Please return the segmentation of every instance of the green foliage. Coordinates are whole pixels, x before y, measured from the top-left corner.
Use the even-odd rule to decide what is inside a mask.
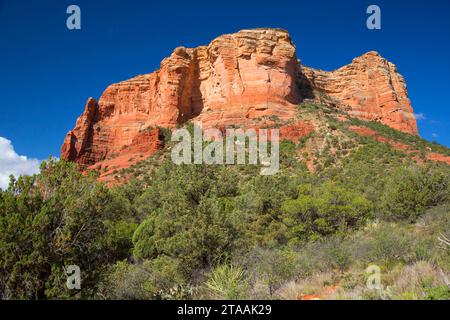
[[[137,264],[130,264],[126,261],[120,261],[115,264],[108,273],[108,277],[102,281],[99,291],[100,296],[105,299],[139,300],[148,299],[185,299],[190,298],[193,293],[192,289],[186,285],[186,281],[180,274],[180,264],[178,260],[162,255],[157,258],[152,260],[146,260]]]
[[[380,199],[380,206],[382,215],[389,219],[408,219],[414,222],[427,208],[444,203],[450,199],[450,177],[448,173],[438,168],[428,167],[422,168],[414,167],[412,168],[400,168],[393,172],[385,185],[384,192]]]
[[[328,269],[333,270],[339,270],[344,271],[348,269],[353,261],[352,257],[352,253],[349,247],[342,238],[335,236],[331,236],[327,241],[322,244],[322,249],[324,254],[321,258],[324,264]]]
[[[397,168],[405,166],[404,161],[405,154],[392,148],[388,145],[376,141],[368,140],[366,144],[351,152],[350,155],[342,159],[341,165],[337,166],[332,166],[321,172],[319,176],[322,181],[332,180],[347,188],[360,192],[369,200],[376,204],[380,197],[384,189],[384,185],[391,172]]]
[[[116,252],[117,256],[115,258],[118,260],[124,257],[130,256],[132,247],[132,237],[138,225],[134,221],[120,220],[105,220],[104,223],[107,229],[107,232],[105,237],[106,245],[109,247],[116,248]]]
[[[226,252],[236,246],[238,232],[232,222],[232,217],[225,211],[231,204],[227,200],[226,196],[233,195],[236,191],[234,186],[226,181],[233,178],[225,170],[216,172],[207,166],[190,166],[180,167],[170,164],[162,167],[157,176],[155,188],[149,189],[137,200],[137,212],[147,217],[137,229],[133,237],[134,248],[133,253],[137,259],[153,259],[162,254],[178,259],[182,262],[184,274],[189,274],[196,269],[211,265],[225,258]],[[219,178],[223,178],[225,183],[220,186],[217,182]],[[182,186],[178,181],[183,181]]]
[[[297,270],[297,258],[294,252],[288,249],[283,250],[279,249],[267,249],[259,247],[256,247],[247,254],[245,259],[239,262],[246,267],[250,272],[253,284],[263,284],[267,289],[267,297],[273,297],[274,293],[282,286],[282,284],[293,278]]]
[[[125,261],[120,261],[113,265],[108,272],[108,276],[100,283],[98,295],[101,299],[138,300],[150,299],[153,297],[146,287],[146,282],[149,277],[148,270],[145,269],[142,264],[137,265],[131,264],[124,260]]]
[[[290,231],[290,238],[296,242],[311,239],[315,239],[337,232],[343,233],[352,228],[357,227],[362,225],[370,215],[372,210],[372,203],[357,193],[343,188],[332,183],[326,183],[309,191],[310,187],[301,186],[301,190],[307,190],[306,192],[300,193],[297,199],[287,200],[283,203],[282,210],[284,214],[283,221],[288,227]]]
[[[309,180],[309,175],[300,175],[293,179],[285,175],[281,174],[274,176],[257,176],[242,184],[240,191],[240,195],[236,197],[236,208],[233,214],[236,223],[248,240],[253,244],[269,246],[286,243],[287,239],[286,229],[286,225],[282,222],[281,207],[286,198],[297,196],[297,183]]]
[[[450,300],[450,289],[448,285],[441,285],[439,286],[425,289],[426,293],[426,295],[425,299],[428,300]]]
[[[212,297],[216,299],[237,300],[245,298],[247,293],[248,288],[243,270],[238,267],[232,265],[228,265],[224,264],[217,267],[213,270],[206,282],[207,289]]]
[[[41,174],[33,177],[23,177],[12,181],[8,189],[2,194],[0,208],[0,297],[7,298],[30,299],[28,298],[91,296],[105,264],[123,255],[123,247],[119,248],[106,241],[108,230],[104,222],[107,219],[116,219],[126,214],[127,206],[119,199],[114,199],[113,193],[106,187],[94,181],[93,177],[85,177],[78,172],[74,165],[66,162],[51,160],[42,164]],[[81,291],[68,291],[65,285],[64,267],[72,264],[80,266],[83,285]]]
[[[434,152],[440,153],[446,155],[450,155],[450,150],[446,147],[438,144],[434,142],[430,142],[422,139],[418,136],[402,132],[394,129],[388,126],[376,121],[365,121],[354,118],[352,118],[347,121],[347,124],[351,125],[355,125],[367,127],[383,135],[383,136],[410,146],[418,150],[423,151],[428,150]]]
[[[368,258],[374,261],[389,263],[389,262],[402,260],[407,262],[412,260],[411,244],[413,239],[411,233],[404,229],[392,224],[381,224],[380,226],[376,227],[369,233],[370,237],[370,240],[366,242]]]

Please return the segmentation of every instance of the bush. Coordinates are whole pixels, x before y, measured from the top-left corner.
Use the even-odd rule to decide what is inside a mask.
[[[407,169],[401,168],[393,172],[384,189],[385,190],[380,200],[380,207],[383,218],[394,220],[405,219],[410,221],[414,221],[428,208],[444,203],[449,200],[450,194],[450,178],[448,173],[436,167],[428,167],[422,168],[415,167]]]
[[[185,278],[181,275],[179,261],[165,256],[161,256],[153,260],[146,260],[137,264],[130,264],[126,261],[121,261],[115,264],[110,270],[107,278],[101,283],[99,293],[100,298],[107,299],[133,300],[162,299],[187,299],[191,298],[193,294],[193,290],[186,282]]]
[[[263,286],[265,290],[265,294],[264,297],[273,297],[274,293],[286,282],[292,279],[297,272],[297,256],[294,251],[288,250],[255,248],[247,254],[245,260],[239,259],[251,276],[251,282],[253,287]]]
[[[379,262],[383,263],[400,262],[408,262],[413,261],[414,257],[412,250],[412,244],[414,239],[411,233],[395,224],[382,223],[368,233],[369,239],[361,244],[366,247],[367,251],[365,259],[368,262]]]
[[[343,233],[353,228],[363,225],[372,212],[372,204],[366,199],[357,193],[343,188],[333,183],[326,183],[305,193],[300,193],[297,199],[285,201],[282,206],[283,216],[283,221],[288,228],[292,244],[300,241],[312,240],[338,232]],[[301,187],[306,191],[308,188]]]
[[[144,269],[142,265],[134,265],[130,264],[125,260],[116,263],[109,271],[108,278],[101,282],[98,294],[99,299],[138,300],[151,299],[152,295],[147,290],[145,284],[149,277],[148,271]]]
[[[352,254],[349,249],[347,245],[342,238],[334,236],[329,238],[325,242],[321,244],[321,251],[325,254],[321,257],[324,264],[331,270],[335,270],[344,271],[348,269],[353,261],[352,258]]]
[[[247,279],[245,278],[243,270],[241,268],[231,265],[220,265],[213,270],[206,282],[206,286],[207,290],[212,298],[217,299],[235,300],[242,299],[246,298],[248,289]]]
[[[226,210],[231,206],[224,196],[235,192],[231,184],[224,188],[216,188],[216,177],[225,175],[224,171],[217,172],[207,166],[189,166],[181,168],[172,164],[162,168],[157,179],[155,187],[144,192],[137,201],[137,211],[143,216],[148,216],[139,226],[133,236],[134,249],[133,254],[138,259],[154,259],[161,255],[166,255],[180,260],[185,275],[189,275],[195,270],[211,266],[224,260],[229,253],[237,246],[238,231],[233,222],[233,217]],[[178,181],[183,181],[182,186]]]
[[[248,240],[254,245],[267,246],[274,246],[287,243],[286,227],[282,222],[281,211],[280,209],[285,199],[289,197],[295,197],[297,194],[297,182],[307,180],[308,176],[301,175],[297,178],[291,178],[286,175],[281,174],[274,176],[257,176],[242,184],[240,188],[240,195],[235,198],[236,205],[233,214],[236,220],[236,225],[240,227]]]
[[[108,263],[114,263],[117,258],[124,259],[128,249],[116,242],[108,242],[108,229],[104,220],[113,219],[120,219],[127,216],[129,208],[127,202],[102,184],[96,182],[93,176],[84,176],[79,172],[74,164],[63,161],[50,160],[42,163],[40,174],[32,177],[22,177],[17,180],[12,180],[8,190],[2,194],[0,208],[0,298],[27,299],[92,297]],[[78,265],[82,273],[82,283],[81,290],[67,290],[65,268],[69,265]]]

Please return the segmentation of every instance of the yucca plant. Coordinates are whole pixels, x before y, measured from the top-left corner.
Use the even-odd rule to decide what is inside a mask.
[[[247,280],[242,269],[238,267],[231,265],[220,265],[213,270],[209,278],[206,283],[207,288],[215,299],[237,300],[242,299],[246,296],[246,293],[248,288],[247,284]]]

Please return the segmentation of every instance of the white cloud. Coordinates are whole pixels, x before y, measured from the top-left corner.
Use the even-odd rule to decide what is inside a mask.
[[[422,113],[415,113],[414,115],[416,119],[416,120],[420,121],[422,120],[426,120],[426,116]]]
[[[29,175],[34,174],[39,172],[39,167],[40,161],[36,159],[29,159],[25,156],[18,155],[15,151],[13,146],[10,140],[0,137],[0,188],[6,189],[9,183],[9,176],[13,175],[17,177],[21,175]]]

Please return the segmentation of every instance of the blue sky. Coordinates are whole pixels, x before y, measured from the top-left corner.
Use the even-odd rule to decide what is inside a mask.
[[[405,1],[399,0],[382,1],[348,0],[344,1],[330,0],[224,1],[116,1],[46,0],[36,1],[0,0],[0,136],[9,140],[16,153],[43,160],[50,155],[59,156],[60,147],[67,131],[73,127],[84,106],[86,99],[91,96],[98,98],[109,84],[157,69],[161,60],[170,54],[174,48],[181,45],[189,47],[207,44],[217,36],[247,28],[264,27],[279,27],[289,31],[297,48],[297,55],[306,65],[327,70],[335,69],[350,62],[353,58],[374,49],[394,63],[406,79],[410,98],[416,114],[420,114],[419,129],[422,137],[450,146],[448,130],[450,126],[449,92],[450,86],[450,0]],[[366,29],[366,8],[371,4],[380,5],[382,14],[382,30],[373,31]],[[82,30],[70,32],[66,27],[66,9],[71,3],[81,7]]]

